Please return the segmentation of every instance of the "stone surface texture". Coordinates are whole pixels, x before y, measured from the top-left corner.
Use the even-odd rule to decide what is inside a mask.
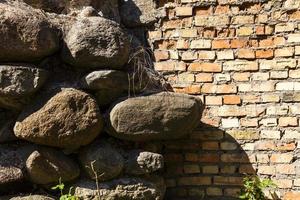
[[[64,61],[79,68],[84,69],[101,69],[105,68],[112,69],[119,69],[123,67],[126,63],[128,59],[129,53],[129,42],[128,37],[125,31],[116,22],[100,17],[87,17],[85,18],[80,18],[77,20],[66,34],[64,40],[65,44],[61,56]]]
[[[48,146],[58,147],[68,149],[75,149],[81,146],[91,143],[100,133],[103,127],[103,123],[100,111],[94,99],[86,93],[75,89],[65,89],[52,97],[41,107],[38,101],[35,106],[29,107],[22,112],[17,121],[14,128],[15,135],[19,138],[25,139],[25,140]]]
[[[109,126],[108,130],[110,135],[121,139],[139,141],[165,139],[175,139],[185,135],[194,129],[198,124],[200,120],[201,102],[187,95],[163,92],[156,94],[132,98],[130,98],[115,105],[111,110],[109,116]]]

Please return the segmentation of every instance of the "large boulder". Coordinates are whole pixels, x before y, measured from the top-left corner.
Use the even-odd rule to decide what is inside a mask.
[[[114,178],[118,176],[122,172],[124,164],[124,160],[120,153],[115,149],[108,143],[104,141],[98,142],[98,141],[80,151],[79,159],[83,168],[90,178],[99,180],[100,181],[106,181]]]
[[[138,150],[133,150],[127,153],[127,157],[125,165],[125,173],[135,175],[139,175],[148,174],[154,172],[163,168],[164,167],[164,163],[163,156],[160,154]]]
[[[0,200],[55,200],[54,198],[42,195],[27,195],[25,196],[6,196],[0,197]]]
[[[121,0],[120,7],[120,13],[121,19],[124,25],[128,27],[133,27],[150,25],[157,21],[157,19],[164,15],[164,14],[163,10],[159,9],[157,9],[156,1],[154,0]]]
[[[162,92],[161,93],[145,96],[130,98],[117,104],[110,110],[108,122],[108,129],[109,134],[117,138],[126,140],[137,141],[155,140],[164,139],[174,139],[179,138],[189,133],[199,124],[201,115],[202,106],[199,100],[196,99],[192,96],[181,94]]]
[[[13,65],[0,65],[0,107],[11,109],[15,109],[19,110],[29,101],[29,97],[35,93],[45,82],[48,76],[48,72],[45,70],[36,68],[32,65],[22,64],[24,65],[18,64]]]
[[[25,163],[23,158],[15,148],[6,146],[0,146],[0,193],[6,192],[17,185],[22,183],[24,181],[25,177]]]
[[[104,106],[109,104],[115,101],[119,98],[123,96],[126,96],[127,92],[126,92],[129,88],[128,74],[122,71],[112,70],[98,70],[100,71],[95,71],[90,73],[83,78],[81,82],[82,87],[85,89],[91,90],[95,92],[95,96],[97,100],[99,106]]]
[[[28,174],[31,181],[37,184],[50,184],[58,182],[61,179],[62,182],[67,182],[73,180],[79,176],[80,172],[78,165],[72,160],[59,151],[48,148],[40,148],[33,152],[28,158],[26,162],[26,169]]]
[[[103,126],[103,120],[95,100],[88,94],[75,89],[64,89],[52,97],[45,102],[43,101],[38,101],[33,105],[23,111],[18,118],[14,128],[14,132],[17,137],[34,143],[43,145],[63,148],[71,150],[90,143],[96,138],[101,131]]]
[[[162,200],[164,196],[165,191],[165,187],[164,180],[158,177],[154,177],[150,180],[139,178],[122,178],[113,180],[109,182],[99,183],[98,190],[94,181],[82,180],[75,185],[75,195],[79,197],[80,199],[85,200],[123,200],[127,199],[144,200]]]
[[[58,31],[47,21],[47,17],[42,11],[33,9],[33,8],[25,4],[18,1],[2,1],[0,4],[0,47],[1,45],[0,54],[0,62],[11,62],[24,61],[29,62],[39,60],[43,58],[52,54],[58,50],[59,46],[59,42]]]
[[[112,70],[98,70],[100,71],[95,71],[90,73],[83,78],[82,83],[83,87],[87,89],[93,90],[110,89],[120,88],[123,90],[127,90],[128,88],[128,74],[122,71]]]
[[[63,13],[63,14],[80,12],[82,10],[87,7],[91,7],[100,15],[106,18],[114,20],[120,23],[120,19],[118,7],[118,0],[24,0],[24,2],[32,6],[32,7],[41,9],[47,12],[54,13]]]
[[[126,32],[120,28],[119,24],[111,20],[100,17],[79,17],[66,34],[64,38],[65,45],[62,51],[61,57],[65,62],[82,69],[98,68],[120,69],[127,62],[129,55],[129,41]]]

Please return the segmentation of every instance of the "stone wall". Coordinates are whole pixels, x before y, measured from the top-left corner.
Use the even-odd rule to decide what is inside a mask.
[[[146,34],[147,27],[151,26],[165,13],[163,8],[159,9],[154,2],[141,0],[129,1],[106,0],[0,0],[0,183],[0,200],[57,200],[63,193],[77,196],[75,200],[122,200],[126,199],[145,200],[164,200],[166,187],[164,179],[164,161],[162,141],[175,140],[186,136],[198,125],[203,109],[202,101],[190,95],[173,93],[163,76],[154,70],[151,52],[148,48]],[[64,192],[57,191],[64,183]]]
[[[299,121],[300,107],[300,56],[300,0],[180,0],[176,1],[168,0],[160,0],[160,6],[166,8],[166,16],[149,31],[149,39],[153,49],[156,61],[155,69],[165,75],[176,92],[194,95],[202,99],[205,104],[205,110],[199,126],[189,137],[183,140],[165,144],[165,151],[167,186],[167,193],[168,199],[199,199],[203,196],[207,199],[230,199],[237,196],[241,183],[243,174],[257,174],[261,177],[271,178],[278,186],[278,197],[282,199],[300,199],[298,191],[300,186],[299,156],[298,141],[300,137]]]

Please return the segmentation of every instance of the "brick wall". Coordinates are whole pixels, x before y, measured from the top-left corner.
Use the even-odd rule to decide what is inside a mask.
[[[167,191],[167,199],[223,199],[230,199],[236,197],[244,174],[256,174],[262,177],[272,178],[279,186],[278,195],[281,199],[300,199],[296,190],[300,190],[300,178],[299,151],[297,143],[300,138],[299,120],[300,110],[300,0],[292,0],[182,0],[178,2],[169,2],[165,1],[159,3],[167,9],[166,17],[149,32],[149,39],[154,51],[156,61],[155,66],[156,70],[162,72],[172,85],[175,91],[199,96],[205,104],[205,108],[201,123],[197,129],[187,138],[165,144]]]

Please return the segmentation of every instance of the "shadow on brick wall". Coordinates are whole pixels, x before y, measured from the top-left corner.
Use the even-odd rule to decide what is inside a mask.
[[[207,200],[212,199],[216,200],[219,199],[229,200],[237,198],[242,187],[242,180],[245,175],[255,174],[255,170],[251,163],[252,157],[248,155],[242,148],[241,145],[232,136],[220,129],[206,124],[200,124],[195,131],[186,138],[181,140],[165,142],[164,145],[164,154],[166,162],[165,175],[166,181],[168,186],[165,200],[177,200],[181,199],[190,200],[194,199],[199,200],[203,199]]]

